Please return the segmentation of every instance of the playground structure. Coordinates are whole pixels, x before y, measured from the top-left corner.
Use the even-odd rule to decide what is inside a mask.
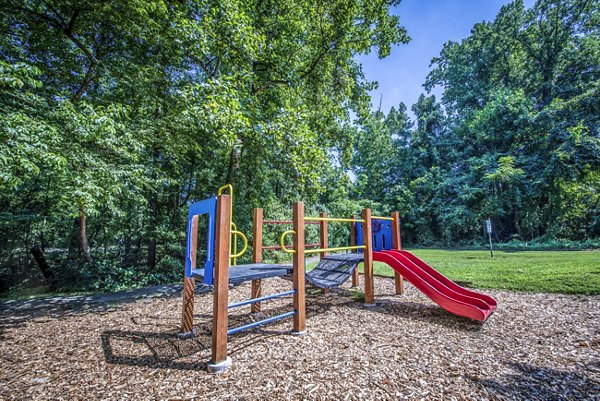
[[[237,228],[232,219],[233,191],[231,184],[220,188],[216,196],[191,205],[188,212],[185,273],[183,291],[183,306],[180,338],[192,338],[195,334],[193,328],[195,281],[200,280],[205,284],[213,286],[212,344],[211,359],[208,364],[208,372],[215,373],[225,371],[231,366],[231,360],[227,355],[228,335],[293,316],[292,335],[306,334],[305,304],[305,289],[307,281],[325,291],[339,286],[352,277],[352,286],[358,286],[358,263],[364,263],[364,306],[375,306],[374,289],[373,261],[382,261],[395,270],[395,291],[398,296],[404,293],[404,278],[443,308],[457,315],[484,322],[496,307],[496,303],[491,297],[460,287],[412,254],[401,249],[400,222],[399,214],[395,211],[388,217],[371,216],[371,209],[363,209],[360,218],[332,218],[323,213],[318,217],[304,216],[304,206],[302,202],[293,203],[293,220],[263,220],[263,209],[253,209],[252,264],[237,265],[237,259],[247,250],[248,240]],[[239,327],[228,328],[228,310],[250,305],[252,313],[260,311],[262,301],[293,296],[293,310]],[[350,246],[328,248],[328,224],[334,222],[351,224]],[[292,274],[292,290],[263,296],[261,289],[261,279],[284,276]],[[197,268],[198,230],[198,216],[207,214],[208,224],[205,261],[202,268]],[[263,246],[263,228],[265,224],[291,225],[292,229],[284,232],[280,238],[280,245]],[[251,299],[229,305],[229,284],[235,285],[251,280]],[[263,250],[279,250],[292,255],[292,265],[262,264]],[[305,244],[305,228],[306,224],[318,224],[320,229],[320,244]],[[319,253],[321,260],[313,270],[305,273],[305,255]],[[285,238],[293,235],[293,247],[285,247]],[[244,245],[241,251],[237,251],[237,238],[242,240]],[[332,253],[347,250],[359,252],[338,254]]]

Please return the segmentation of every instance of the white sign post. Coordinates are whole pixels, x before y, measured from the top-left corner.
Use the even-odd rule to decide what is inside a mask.
[[[485,221],[486,225],[486,230],[488,234],[491,258],[493,258],[492,238],[491,236],[492,232],[492,228],[491,219],[488,219]]]

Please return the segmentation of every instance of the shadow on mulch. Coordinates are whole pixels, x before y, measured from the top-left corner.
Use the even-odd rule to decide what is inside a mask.
[[[48,305],[42,308],[37,309],[5,310],[0,313],[0,340],[7,340],[6,333],[9,329],[22,328],[25,324],[33,319],[38,319],[37,322],[44,323],[39,318],[47,317],[49,319],[60,317],[64,317],[78,314],[97,313],[101,313],[109,311],[114,311],[116,307],[106,304],[79,304],[75,305],[63,305],[57,306]]]
[[[34,318],[38,319],[46,317],[51,318],[64,317],[81,314],[106,312],[115,310],[143,299],[152,298],[169,298],[182,296],[180,286],[169,286],[165,285],[118,292],[114,293],[70,296],[57,296],[18,301],[7,301],[0,303],[0,340],[6,340],[6,330],[21,327],[26,323]],[[196,296],[203,296],[210,295],[210,289],[198,284],[196,291]]]
[[[401,295],[389,294],[379,294],[382,296],[392,296],[396,299],[392,301],[388,300],[381,301],[376,299],[376,306],[367,309],[375,312],[388,315],[393,315],[399,318],[404,318],[417,319],[429,323],[468,332],[480,331],[484,323],[451,314],[440,307],[435,305],[423,304],[404,300]],[[346,305],[352,308],[363,309],[365,308],[363,304],[358,302],[348,302]],[[344,295],[351,294],[350,290],[339,289],[340,295]]]
[[[132,366],[140,366],[152,368],[163,368],[183,370],[206,370],[206,360],[210,357],[212,324],[211,316],[206,314],[195,314],[196,323],[193,327],[197,335],[192,339],[182,340],[177,337],[177,332],[155,332],[112,330],[107,330],[100,335],[104,356],[107,363]],[[228,354],[233,355],[248,347],[261,343],[272,337],[290,335],[291,320],[283,320],[286,324],[287,329],[279,330],[267,325],[230,335]],[[272,316],[288,312],[293,308],[290,303],[255,314],[249,313],[237,315],[229,314],[229,327],[235,327]],[[334,305],[341,303],[321,300],[315,298],[307,302],[306,315],[307,319],[316,315],[324,313]],[[181,360],[193,356],[198,361],[190,362]],[[134,355],[135,350],[143,355]],[[198,322],[199,319],[208,319]]]
[[[567,372],[545,367],[538,367],[528,364],[510,362],[506,364],[514,370],[516,374],[507,374],[500,380],[494,380],[490,379],[480,380],[476,377],[468,377],[475,385],[484,387],[488,390],[493,392],[502,398],[515,399],[541,400],[560,399],[596,399],[600,393],[600,382],[581,373]]]
[[[109,330],[102,333],[101,340],[106,363],[125,365],[186,370],[206,370],[206,362],[189,362],[181,360],[192,356],[196,359],[208,359],[212,342],[211,333],[212,327],[211,316],[207,314],[196,314],[194,328],[197,334],[193,339],[183,340],[178,339],[177,332],[154,332]],[[478,331],[482,325],[450,314],[437,307],[398,300],[397,304],[386,303],[367,310],[375,312],[395,315],[401,318],[417,318],[433,324],[443,325],[466,331]],[[314,292],[307,292],[306,315],[310,325],[310,318],[325,313],[333,307],[347,307],[364,310],[364,306],[351,298],[352,291],[339,289],[329,296],[323,296]],[[229,354],[234,355],[245,348],[264,342],[271,337],[289,335],[289,320],[284,330],[274,329],[272,325],[265,325],[229,336]],[[284,313],[292,309],[291,303],[266,310],[259,315],[249,313],[229,315],[229,327],[235,327],[268,317]],[[133,350],[137,350],[138,355],[132,354]]]

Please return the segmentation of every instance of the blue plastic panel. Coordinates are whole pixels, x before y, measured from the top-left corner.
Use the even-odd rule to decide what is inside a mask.
[[[215,241],[216,223],[216,215],[217,197],[213,197],[193,204],[188,208],[188,220],[187,227],[186,252],[185,273],[186,277],[192,277],[192,269],[197,268],[192,265],[191,243],[192,235],[192,220],[195,215],[208,214],[208,224],[206,250],[206,258],[204,264],[204,283],[208,285],[213,285],[214,269]]]
[[[372,225],[372,243],[374,251],[389,250],[393,248],[392,226],[392,222],[388,220],[373,219],[371,223]],[[363,227],[362,224],[356,224],[356,241],[357,245],[364,245]]]

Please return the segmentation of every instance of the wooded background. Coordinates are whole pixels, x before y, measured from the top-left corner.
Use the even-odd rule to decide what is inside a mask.
[[[44,284],[59,290],[107,290],[179,280],[183,273],[186,208],[192,202],[213,195],[224,182],[235,186],[235,219],[242,232],[251,233],[252,207],[264,207],[268,218],[289,217],[291,202],[303,199],[310,215],[322,211],[346,217],[370,206],[376,214],[400,211],[404,245],[453,247],[482,244],[484,219],[493,219],[495,241],[538,243],[569,241],[592,243],[600,237],[600,4],[599,0],[540,0],[529,10],[519,0],[502,7],[494,21],[475,25],[468,39],[447,43],[433,62],[423,93],[408,116],[408,105],[400,104],[388,113],[373,111],[368,93],[377,84],[367,81],[355,56],[375,51],[381,59],[411,38],[390,10],[398,1],[368,0],[301,1],[223,0],[146,1],[0,0],[0,290]],[[425,93],[436,85],[444,88],[441,100]],[[333,229],[334,242],[344,243],[347,231]]]

